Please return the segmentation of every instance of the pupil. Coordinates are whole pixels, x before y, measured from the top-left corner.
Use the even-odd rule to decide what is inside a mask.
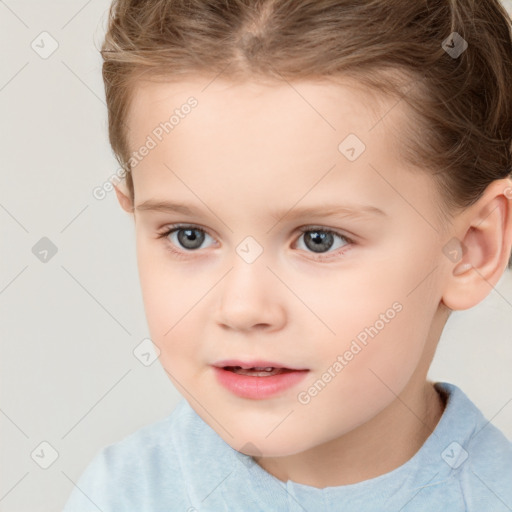
[[[305,238],[305,243],[308,247],[310,249],[315,252],[322,252],[329,249],[332,245],[333,241],[333,234],[320,231],[312,231],[306,233]]]
[[[196,249],[200,247],[204,239],[204,233],[203,233],[196,229],[182,229],[178,231],[178,239],[180,243],[183,246],[188,249]],[[196,235],[199,234],[199,236]]]

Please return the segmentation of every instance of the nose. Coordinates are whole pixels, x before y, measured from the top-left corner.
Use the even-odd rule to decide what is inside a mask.
[[[240,331],[247,331],[264,329],[271,331],[281,329],[285,322],[286,316],[283,300],[283,289],[282,285],[272,272],[267,268],[265,260],[261,258],[252,263],[247,262],[235,255],[232,268],[220,284],[220,297],[216,314],[217,323],[224,328]]]

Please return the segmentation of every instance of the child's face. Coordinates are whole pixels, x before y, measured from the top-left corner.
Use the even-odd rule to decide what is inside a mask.
[[[271,86],[235,85],[217,79],[208,86],[206,80],[141,86],[130,111],[130,148],[132,152],[148,142],[148,135],[157,143],[134,169],[135,208],[148,201],[186,204],[194,213],[135,209],[139,274],[151,338],[161,351],[160,360],[176,387],[196,411],[230,446],[255,454],[274,456],[298,453],[337,438],[372,419],[401,395],[413,404],[424,391],[427,371],[447,313],[440,306],[449,261],[441,251],[444,244],[433,179],[426,173],[408,170],[398,159],[399,140],[392,138],[390,127],[403,130],[406,113],[394,100],[383,101],[378,111],[370,108],[369,98],[354,88],[309,82]],[[237,383],[262,381],[260,395],[253,385],[244,397],[220,384],[213,364],[224,360],[271,361],[288,368],[307,369],[292,385],[273,394],[264,390],[266,377],[239,377]],[[179,120],[173,130],[157,139],[156,128],[175,114]],[[173,223],[196,227],[205,231],[181,231],[159,238]],[[338,148],[349,134],[354,134],[367,146],[363,153],[353,140]],[[330,217],[320,211],[331,206],[348,209]],[[194,108],[181,108],[192,95],[199,102]],[[401,405],[399,414],[412,415],[410,408]],[[325,229],[340,233],[331,238]],[[297,214],[305,207],[310,213]]]

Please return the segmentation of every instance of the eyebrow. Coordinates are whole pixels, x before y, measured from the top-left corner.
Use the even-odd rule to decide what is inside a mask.
[[[315,216],[328,217],[335,216],[358,217],[370,217],[375,215],[386,216],[387,214],[382,210],[374,206],[358,204],[344,204],[346,205],[334,204],[332,205],[324,204],[318,206],[295,208],[288,209],[287,211],[275,210],[270,213],[270,217],[276,220],[280,220],[285,217],[291,218],[307,216]],[[191,205],[167,201],[155,200],[146,200],[134,208],[139,211],[158,211],[167,213],[179,213],[191,216],[203,214],[203,211]]]

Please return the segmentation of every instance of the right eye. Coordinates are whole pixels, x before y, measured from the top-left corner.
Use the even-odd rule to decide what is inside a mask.
[[[192,225],[172,225],[166,227],[164,232],[159,233],[158,238],[164,238],[169,249],[174,252],[180,252],[173,248],[178,247],[183,252],[189,252],[199,250],[206,237],[210,237],[204,230]],[[170,241],[171,235],[175,235],[172,237],[175,241]]]

